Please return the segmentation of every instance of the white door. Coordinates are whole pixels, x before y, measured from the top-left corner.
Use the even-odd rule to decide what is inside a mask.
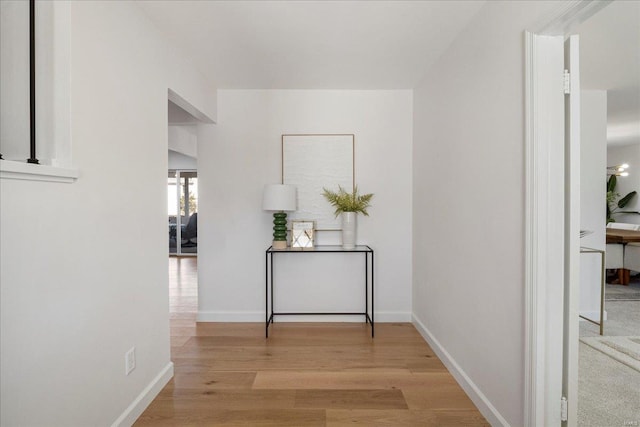
[[[577,397],[579,330],[580,234],[580,90],[579,67],[579,39],[577,35],[572,35],[565,41],[565,68],[569,73],[565,87],[565,271],[564,317],[563,356],[563,396],[567,398],[566,414],[567,422],[562,424],[568,426],[577,426]]]

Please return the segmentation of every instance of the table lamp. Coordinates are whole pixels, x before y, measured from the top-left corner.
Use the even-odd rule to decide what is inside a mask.
[[[273,211],[274,220],[273,235],[273,240],[272,245],[274,249],[286,249],[287,245],[287,235],[286,218],[287,216],[286,211],[296,211],[296,187],[292,185],[278,184],[269,184],[264,186],[263,201],[263,210],[268,211]]]

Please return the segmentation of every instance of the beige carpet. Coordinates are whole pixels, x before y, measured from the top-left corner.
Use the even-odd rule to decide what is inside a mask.
[[[597,350],[581,342],[579,352],[580,356],[579,371],[578,427],[613,427],[636,426],[640,424],[640,410],[639,406],[640,398],[640,373]]]
[[[580,333],[578,389],[578,427],[609,427],[640,426],[640,369],[630,366],[638,363],[636,358],[624,352],[634,355],[640,345],[638,335],[640,331],[640,301],[620,300],[606,300],[605,307],[609,319],[605,321],[604,338],[598,335],[598,326],[586,321],[580,322]],[[624,358],[618,354],[624,354],[627,364],[620,360]]]
[[[640,337],[628,337],[604,336],[602,337],[583,337],[579,340],[587,345],[640,372]]]
[[[606,285],[605,294],[605,300],[608,301],[640,301],[640,278],[634,277],[631,282],[628,286],[609,284]]]

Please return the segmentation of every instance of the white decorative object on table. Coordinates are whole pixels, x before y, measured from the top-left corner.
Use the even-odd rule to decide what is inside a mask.
[[[357,212],[344,212],[341,214],[342,220],[342,245],[344,249],[354,249],[356,244],[357,236]]]

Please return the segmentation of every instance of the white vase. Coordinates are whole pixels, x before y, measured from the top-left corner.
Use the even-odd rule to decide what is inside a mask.
[[[357,212],[344,212],[341,214],[342,222],[342,247],[345,249],[354,249],[356,243],[357,221]]]

